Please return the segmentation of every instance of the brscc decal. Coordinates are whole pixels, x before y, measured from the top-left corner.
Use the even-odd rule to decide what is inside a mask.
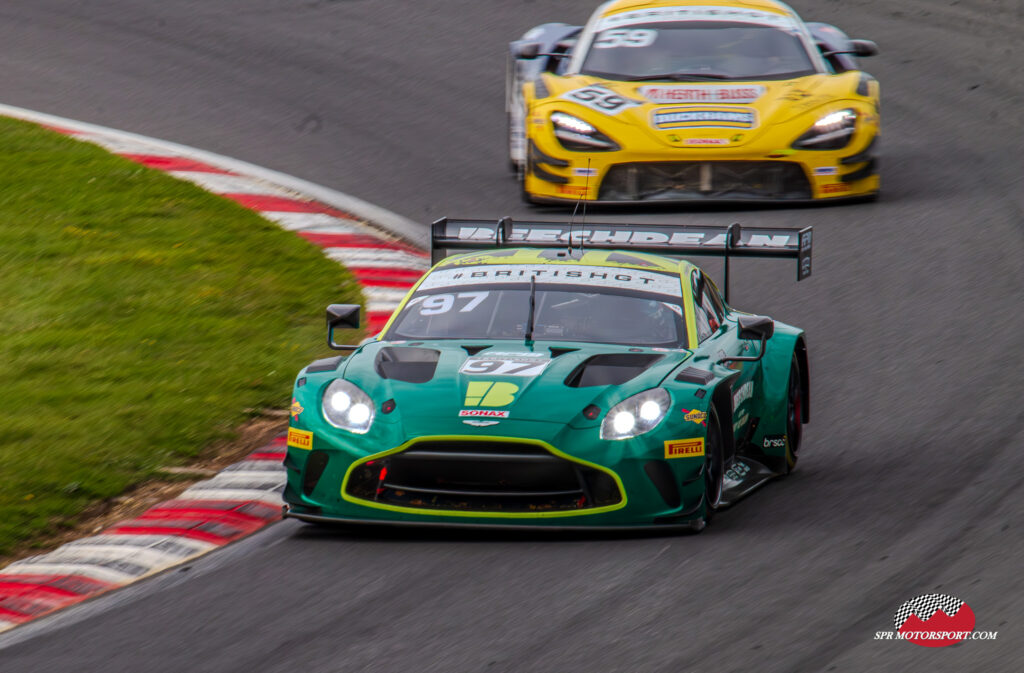
[[[763,440],[763,448],[767,449],[770,448],[786,448],[786,435],[766,435]]]
[[[313,433],[289,427],[287,435],[287,446],[305,450],[311,450],[313,441]]]
[[[704,456],[705,450],[704,438],[693,438],[695,439],[675,440],[665,441],[664,446],[665,458],[668,459]]]

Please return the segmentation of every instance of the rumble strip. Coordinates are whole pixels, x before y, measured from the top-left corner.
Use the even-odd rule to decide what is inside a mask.
[[[52,552],[23,559],[0,570],[0,632],[190,560],[247,535],[280,518],[285,471],[281,464],[285,451],[285,438],[281,437],[210,479],[195,484],[175,499],[157,505],[135,519],[123,521],[97,535],[69,543]],[[0,104],[0,114],[34,122],[83,141],[95,143],[123,157],[174,176],[235,201],[319,246],[328,257],[345,265],[359,281],[366,301],[367,333],[379,331],[406,292],[429,266],[429,257],[417,247],[416,225],[401,217],[332,190],[239,161],[184,146]]]

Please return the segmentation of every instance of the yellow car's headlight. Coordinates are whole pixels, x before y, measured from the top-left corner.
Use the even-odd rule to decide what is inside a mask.
[[[794,148],[813,150],[833,150],[840,149],[848,145],[856,129],[857,113],[855,109],[844,109],[829,113],[817,120],[813,126],[793,143]]]
[[[553,112],[550,116],[556,138],[564,148],[573,151],[610,151],[620,149],[617,144],[591,124],[577,117],[561,112]]]

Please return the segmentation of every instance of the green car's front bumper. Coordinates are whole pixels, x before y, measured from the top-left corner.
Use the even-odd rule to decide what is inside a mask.
[[[498,425],[484,429],[456,423],[438,423],[436,418],[431,425],[444,425],[452,434],[396,437],[400,427],[383,424],[374,433],[392,438],[391,447],[379,450],[385,437],[358,436],[326,428],[294,429],[285,462],[289,478],[284,492],[285,516],[309,521],[571,529],[701,526],[703,521],[703,439],[673,437],[667,428],[626,440],[600,440],[597,425],[582,427],[538,421],[504,420]],[[666,459],[668,443],[691,442],[693,455]]]

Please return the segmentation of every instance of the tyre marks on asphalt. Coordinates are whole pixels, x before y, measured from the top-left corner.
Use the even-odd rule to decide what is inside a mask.
[[[0,632],[190,560],[254,532],[280,518],[286,473],[282,465],[286,442],[282,436],[211,478],[192,485],[175,499],[158,504],[136,518],[115,524],[97,535],[71,542],[52,552],[23,559],[0,570]],[[48,125],[51,129],[101,146],[132,161],[188,181],[247,207],[320,247],[326,256],[345,265],[360,284],[366,301],[366,332],[373,334],[380,330],[406,293],[428,267],[428,255],[366,221],[297,192],[227,166],[217,166],[177,150],[112,133],[77,130],[71,122],[65,126]]]

